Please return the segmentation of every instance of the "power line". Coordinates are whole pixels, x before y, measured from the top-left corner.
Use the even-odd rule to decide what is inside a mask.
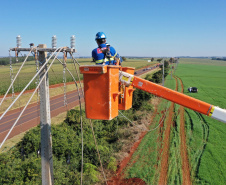
[[[11,132],[19,120],[21,116],[25,110],[32,98],[35,93],[39,87],[44,78],[51,66],[55,59],[54,59],[48,69],[45,74],[40,81],[35,90],[30,98],[28,102],[25,106],[24,108],[21,112],[19,116],[15,122],[14,123],[10,130],[4,139],[0,146],[0,148],[1,148]],[[40,73],[36,73],[36,74],[23,90],[12,103],[8,108],[2,115],[0,118],[0,121],[12,106],[18,99],[30,84],[33,81],[37,74],[38,74]],[[43,66],[41,67],[39,72],[43,69],[47,62],[50,58],[49,58]],[[57,56],[62,49],[63,48],[58,48],[60,49],[57,55],[55,56]]]
[[[82,185],[83,181],[83,166],[84,154],[84,150],[83,135],[83,128],[82,115],[81,100],[81,96],[79,90],[79,88],[76,81],[74,77],[68,68],[65,66],[65,68],[71,76],[73,79],[77,88],[78,93],[79,97],[80,113],[80,118],[81,130],[81,134],[82,150],[82,156],[81,171],[81,185]],[[57,57],[57,60],[63,65],[64,65],[63,61],[62,63]],[[81,84],[80,85],[81,87]]]
[[[81,85],[81,81],[79,75],[75,62],[78,64],[79,67],[80,65],[77,60],[73,57],[72,53],[70,51],[70,54],[72,58],[75,68],[77,73],[76,73],[79,80],[80,86],[80,87],[82,90],[83,95],[84,97],[84,92]]]
[[[37,76],[44,68],[52,56],[53,55],[55,54],[57,50],[59,50],[58,53],[59,55],[59,53],[63,48],[64,47],[56,49],[53,53],[49,58],[43,65],[39,70],[39,72],[34,75],[34,76],[30,81],[24,88],[21,92],[15,99],[3,114],[1,115],[0,120],[4,117],[4,116],[14,104],[23,93],[28,87]]]
[[[97,143],[94,132],[93,125],[91,119],[89,119],[90,124],[92,131],[93,136],[96,148],[98,155],[98,156],[102,170],[103,176],[106,184],[107,184],[107,180],[104,172],[103,166],[101,160],[101,159],[98,148]]]
[[[19,69],[17,73],[11,82],[11,83],[7,91],[2,99],[0,103],[0,107],[6,97],[8,93],[11,88],[12,86],[13,88],[13,85],[16,79],[24,65],[32,50],[32,48],[29,53],[22,64],[21,63],[21,67]],[[11,54],[10,55],[11,57]]]
[[[55,60],[55,59],[62,49],[62,47],[58,52],[58,53],[51,63],[50,65],[43,76],[42,79],[40,79],[39,83],[34,91],[31,96],[27,103],[21,112],[16,121],[15,121],[7,135],[5,137],[0,146],[0,150],[1,148],[5,142],[15,126],[24,112],[31,100],[34,95],[39,87],[41,83],[45,77],[45,76],[48,72],[50,68]],[[21,94],[14,100],[15,102]],[[39,69],[42,69],[43,65],[42,67]],[[3,114],[2,118],[4,116]]]

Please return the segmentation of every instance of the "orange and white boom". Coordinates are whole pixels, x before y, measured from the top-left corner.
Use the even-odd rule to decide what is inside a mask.
[[[130,86],[131,85],[137,88],[163,98],[176,103],[183,106],[203,114],[211,117],[212,118],[226,123],[226,110],[212,105],[194,98],[178,92],[146,80],[140,78],[122,71],[120,71],[119,74],[119,81],[122,83],[126,84],[126,86]]]

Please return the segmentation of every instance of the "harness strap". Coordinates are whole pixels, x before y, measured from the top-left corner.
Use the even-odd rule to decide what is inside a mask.
[[[99,47],[104,55],[104,59],[97,60],[95,61],[97,65],[98,64],[106,64],[104,63],[109,62],[109,66],[111,61],[116,61],[116,65],[119,65],[120,61],[120,60],[117,56],[116,58],[117,54],[117,51],[114,56],[111,55],[110,50],[110,45],[106,45],[107,47],[108,48],[104,49],[100,46]]]

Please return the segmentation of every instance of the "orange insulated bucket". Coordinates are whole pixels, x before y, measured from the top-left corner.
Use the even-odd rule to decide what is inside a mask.
[[[132,107],[132,103],[133,93],[134,89],[133,86],[125,87],[126,86],[120,83],[120,88],[119,90],[121,93],[119,97],[119,110],[127,110],[131,108]],[[121,71],[126,72],[130,74],[134,75],[134,72],[135,68],[129,67],[123,67],[122,66]]]
[[[110,120],[118,116],[118,107],[119,85],[119,68],[118,66],[108,65],[93,65],[89,66],[82,66],[80,67],[80,71],[83,75],[84,89],[85,101],[85,105],[86,117],[90,119],[109,120]]]

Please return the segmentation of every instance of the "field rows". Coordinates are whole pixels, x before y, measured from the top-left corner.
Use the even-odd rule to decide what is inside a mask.
[[[20,73],[14,85],[14,92],[20,92],[36,73],[36,68],[35,61],[28,61],[24,66]],[[52,65],[52,66],[50,70],[49,71],[49,81],[50,85],[56,84],[63,83],[63,68],[61,64],[57,61]],[[1,66],[0,71],[0,95],[4,95],[9,86],[11,81],[10,76],[10,70],[9,65],[5,65],[7,66]],[[148,63],[146,59],[127,59],[127,61],[123,62],[122,65],[124,67],[135,67],[136,69],[144,67],[148,65],[153,65],[157,62]],[[76,80],[78,80],[76,69],[72,60],[68,60],[67,62],[67,66],[72,73],[75,77]],[[91,63],[91,58],[88,58],[84,59],[77,59],[81,66],[82,65],[94,65],[94,63]],[[21,63],[15,63],[17,64],[13,64],[13,72],[14,76],[15,76],[21,65]],[[73,81],[72,77],[66,71],[66,78],[67,82],[69,82]],[[36,86],[36,81],[38,80],[34,80],[28,88],[28,90],[30,89],[34,89]],[[81,80],[83,77],[81,74],[80,76]],[[78,70],[78,65],[77,68]]]
[[[202,115],[189,109],[185,108],[182,115],[183,108],[178,105],[174,105],[174,111],[173,123],[170,132],[170,147],[168,155],[168,166],[166,167],[167,173],[166,177],[167,181],[160,181],[161,173],[161,162],[164,151],[164,133],[166,130],[166,119],[163,126],[158,131],[150,132],[145,136],[137,150],[134,154],[130,164],[126,169],[125,172],[127,174],[126,178],[139,178],[143,180],[148,184],[207,184],[223,184],[226,180],[226,176],[224,172],[226,169],[226,153],[225,149],[226,135],[226,131],[225,124]],[[216,61],[200,59],[181,59],[178,67],[175,72],[175,75],[179,77],[177,81],[182,84],[178,86],[178,91],[183,91],[183,85],[184,87],[184,93],[188,95],[215,105],[225,108],[226,106],[226,83],[225,79],[226,63]],[[158,108],[158,114],[151,125],[157,125],[161,117],[161,115],[169,106],[169,102],[163,99]],[[165,83],[168,88],[175,89],[175,81],[168,76]],[[192,86],[198,87],[198,93],[190,94],[187,90],[187,88]],[[185,124],[181,121],[185,119]],[[187,170],[184,169],[187,164]]]

